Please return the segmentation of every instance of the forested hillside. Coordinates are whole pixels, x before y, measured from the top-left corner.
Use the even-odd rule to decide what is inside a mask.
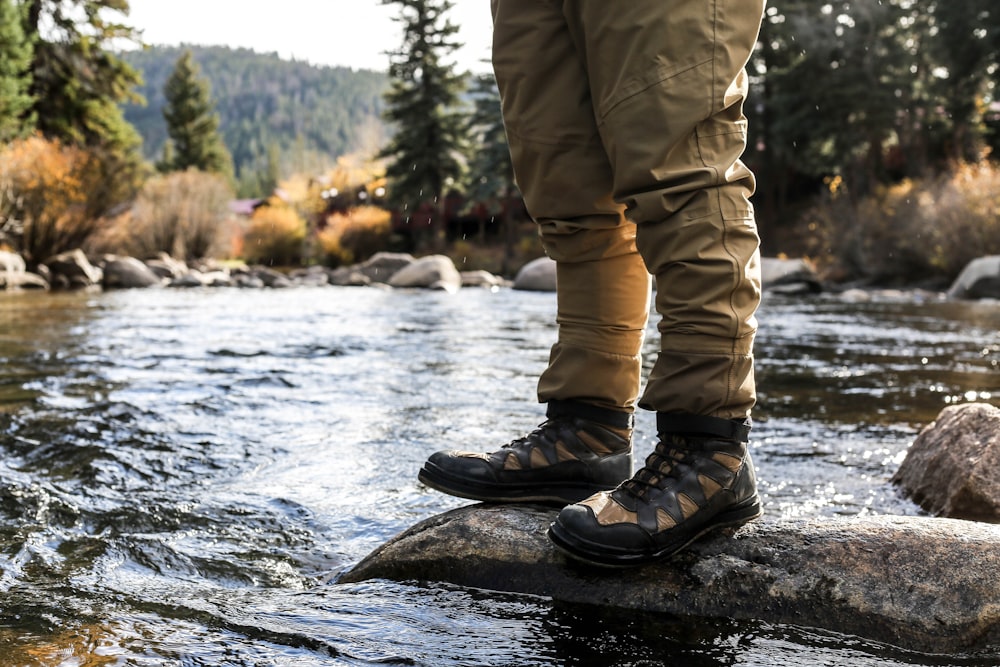
[[[125,116],[143,136],[145,156],[151,160],[160,159],[166,137],[166,126],[162,113],[164,102],[164,84],[185,48],[190,48],[204,78],[208,80],[220,119],[220,130],[231,154],[242,190],[252,189],[254,182],[266,182],[268,173],[306,172],[327,166],[338,156],[356,152],[374,153],[383,142],[385,129],[381,119],[384,93],[389,84],[386,73],[346,68],[318,67],[304,62],[283,60],[276,55],[223,47],[172,47],[154,46],[142,51],[129,51],[122,54],[124,59],[140,71],[145,83],[139,90],[148,103],[144,106],[131,105],[125,106]]]

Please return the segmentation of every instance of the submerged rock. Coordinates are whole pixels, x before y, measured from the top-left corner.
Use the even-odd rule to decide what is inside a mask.
[[[923,428],[892,479],[910,497],[928,511],[939,516],[1000,523],[1000,409],[990,404],[971,403],[946,407],[934,421]]]
[[[585,566],[566,558],[551,545],[544,532],[558,510],[522,505],[471,505],[433,517],[396,536],[339,578],[340,584],[376,579],[448,583],[492,590],[546,596],[558,601],[662,612],[684,617],[751,619],[826,629],[927,652],[955,652],[1000,645],[1000,526],[947,519],[877,516],[836,519],[756,521],[730,537],[721,535],[701,541],[671,560],[639,568],[610,570]]]

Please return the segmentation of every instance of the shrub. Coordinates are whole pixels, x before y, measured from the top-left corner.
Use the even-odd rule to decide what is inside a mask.
[[[87,195],[84,186],[84,175],[89,162],[88,155],[82,150],[36,136],[9,143],[0,149],[0,234],[23,254],[29,266],[36,266],[47,258],[62,251],[78,247],[97,230],[100,222],[87,215]]]
[[[134,196],[142,172],[128,157],[102,146],[82,148],[35,135],[0,146],[0,238],[20,250],[30,267],[34,267],[53,255],[68,250],[85,247],[90,240],[109,225],[114,209]]]
[[[335,213],[328,217],[325,228],[319,232],[317,238],[324,257],[324,262],[333,267],[362,261],[388,246],[391,230],[391,214],[387,211],[375,206],[361,206],[349,209],[346,213]]]
[[[950,278],[956,277],[969,261],[984,255],[1000,254],[1000,169],[986,162],[975,165],[963,165],[947,176],[933,183],[928,192],[921,193],[919,209],[922,214],[934,217],[924,224],[936,233],[932,264]]]
[[[192,169],[154,177],[148,180],[140,192],[132,210],[127,239],[123,239],[124,251],[139,257],[151,257],[163,251],[182,261],[216,256],[225,240],[223,233],[229,215],[228,205],[234,195],[226,178],[218,174],[211,174]]]
[[[808,213],[805,222],[813,235],[813,241],[807,252],[825,260],[831,271],[880,282],[944,282],[953,280],[968,262],[980,256],[1000,253],[1000,169],[986,162],[979,164],[963,164],[935,178],[908,180],[878,190],[871,196],[855,203],[841,188],[838,179],[830,179],[828,191]]]
[[[269,205],[257,209],[244,236],[243,243],[244,257],[248,262],[284,266],[300,263],[304,255],[304,243],[306,236],[306,224],[299,214],[290,207],[278,205]]]

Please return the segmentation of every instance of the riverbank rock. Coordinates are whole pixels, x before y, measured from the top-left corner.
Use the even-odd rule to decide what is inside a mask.
[[[400,288],[422,288],[443,290],[452,293],[457,292],[462,286],[461,277],[453,262],[449,257],[442,255],[429,255],[418,259],[395,272],[388,281],[389,286]]]
[[[761,269],[762,287],[772,292],[787,294],[809,294],[820,293],[823,289],[822,284],[813,266],[804,259],[792,259],[765,257],[761,259]]]
[[[53,287],[74,289],[100,285],[102,281],[102,271],[91,263],[82,250],[77,249],[61,253],[42,262],[47,268],[51,276],[50,283]]]
[[[463,287],[473,287],[492,288],[504,286],[505,282],[501,277],[484,270],[475,270],[473,271],[464,271],[460,273],[461,281]]]
[[[25,261],[20,255],[7,251],[0,250],[0,290],[31,289],[48,289],[49,284],[43,277],[27,271]]]
[[[26,264],[23,258],[19,255],[8,251],[0,250],[0,280],[4,274],[11,274],[24,273],[26,270]]]
[[[366,277],[370,283],[388,283],[395,273],[416,261],[412,254],[406,253],[378,252],[367,260],[348,268],[352,271],[356,272]]]
[[[875,516],[831,519],[758,521],[745,526],[732,537],[721,535],[704,540],[672,559],[640,568],[611,570],[584,566],[564,557],[551,544],[544,533],[558,510],[532,506],[477,504],[432,517],[395,537],[340,577],[340,584],[376,579],[448,583],[470,587],[551,597],[555,600],[668,613],[683,617],[751,619],[825,629],[885,642],[911,650],[948,653],[1000,645],[1000,526],[940,518]]]
[[[292,283],[287,276],[279,271],[264,266],[256,265],[248,268],[250,274],[261,282],[266,287],[279,289],[292,287]]]
[[[50,289],[50,285],[46,279],[40,275],[29,272],[25,272],[18,274],[14,274],[6,276],[0,272],[0,290],[25,290],[29,291],[33,290],[44,291]]]
[[[293,270],[289,274],[289,278],[297,285],[318,287],[330,284],[330,275],[324,266],[314,265],[306,268]]]
[[[527,263],[516,274],[512,286],[514,290],[537,291],[556,291],[556,262],[547,256],[543,256]]]
[[[352,266],[347,267],[339,267],[330,272],[329,281],[331,285],[340,286],[350,286],[361,287],[371,285],[373,281],[367,276]]]
[[[908,451],[906,457],[892,479],[906,494],[928,511],[939,516],[1000,523],[1000,409],[989,404],[971,403],[946,407],[936,420],[923,428]]]
[[[973,260],[966,265],[947,291],[947,297],[953,299],[981,299],[985,298],[1000,299],[1000,255],[981,257]]]
[[[154,271],[141,261],[132,257],[110,257],[104,262],[102,270],[102,287],[109,289],[121,289],[144,288],[162,284],[162,279]]]
[[[161,252],[154,257],[146,260],[145,263],[148,268],[161,278],[169,280],[177,279],[186,274],[189,270],[187,264],[170,256],[168,253]]]

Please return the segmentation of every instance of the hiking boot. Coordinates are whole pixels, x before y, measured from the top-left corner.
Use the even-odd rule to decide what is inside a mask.
[[[756,477],[748,449],[749,423],[697,416],[661,413],[658,417],[659,443],[636,474],[611,492],[600,492],[581,502],[563,508],[547,532],[555,545],[571,557],[601,566],[615,567],[640,565],[671,556],[714,529],[739,526],[762,515],[761,504],[756,489]]]
[[[440,451],[430,456],[418,475],[418,479],[428,486],[459,497],[492,502],[536,502],[566,504],[583,500],[597,491],[612,489],[631,475],[631,414],[569,401],[551,401],[548,405],[547,420],[532,432],[492,453],[473,453],[461,451]]]

